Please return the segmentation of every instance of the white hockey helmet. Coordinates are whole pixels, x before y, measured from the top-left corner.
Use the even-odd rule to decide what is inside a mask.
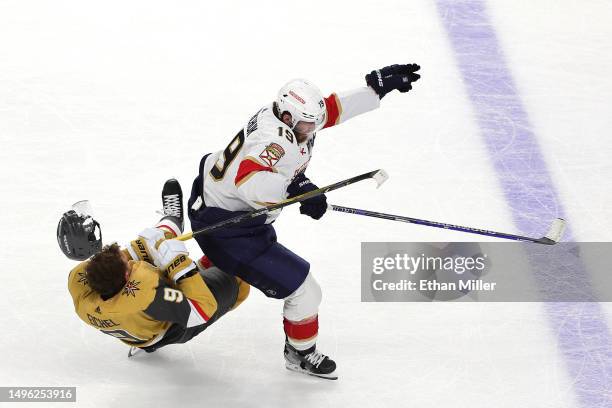
[[[293,79],[284,85],[279,91],[277,99],[277,103],[279,114],[286,112],[290,113],[292,117],[292,130],[301,133],[311,134],[323,128],[327,120],[325,100],[319,89],[312,83],[304,79]]]

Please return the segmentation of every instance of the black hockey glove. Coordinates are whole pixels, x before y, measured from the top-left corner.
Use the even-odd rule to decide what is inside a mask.
[[[302,201],[300,207],[300,213],[307,215],[316,220],[320,219],[325,213],[327,209],[326,195],[322,194],[321,195]],[[298,174],[287,188],[288,198],[290,198],[318,189],[318,187],[311,182],[303,173]]]
[[[407,64],[403,65],[395,64],[396,65],[387,66],[381,69],[373,71],[365,76],[367,85],[374,89],[381,99],[388,93],[395,89],[402,93],[407,92],[412,88],[411,84],[419,79],[420,75],[416,73],[420,68],[420,66],[416,64]]]

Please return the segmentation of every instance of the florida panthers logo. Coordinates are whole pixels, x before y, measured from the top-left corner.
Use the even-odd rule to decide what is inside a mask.
[[[258,157],[263,160],[265,164],[271,167],[275,166],[278,162],[285,154],[285,150],[279,144],[275,143],[270,143]]]

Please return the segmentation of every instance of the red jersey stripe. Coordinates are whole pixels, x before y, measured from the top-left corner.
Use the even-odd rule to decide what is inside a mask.
[[[327,113],[327,121],[323,128],[327,128],[336,125],[338,122],[341,111],[341,106],[339,106],[339,102],[336,94],[331,94],[329,97],[325,98],[325,101]]]
[[[235,180],[235,185],[237,185],[245,178],[250,174],[254,172],[262,171],[266,171],[273,172],[273,168],[265,166],[252,160],[248,159],[245,159],[240,163]]]

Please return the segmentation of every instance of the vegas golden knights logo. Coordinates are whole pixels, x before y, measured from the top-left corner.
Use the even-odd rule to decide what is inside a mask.
[[[84,285],[88,285],[88,283],[85,272],[78,272],[78,283],[82,283]]]
[[[132,280],[127,282],[123,289],[122,294],[123,295],[135,297],[136,293],[135,292],[140,290],[141,289],[137,287],[140,283],[140,281],[138,281]]]

